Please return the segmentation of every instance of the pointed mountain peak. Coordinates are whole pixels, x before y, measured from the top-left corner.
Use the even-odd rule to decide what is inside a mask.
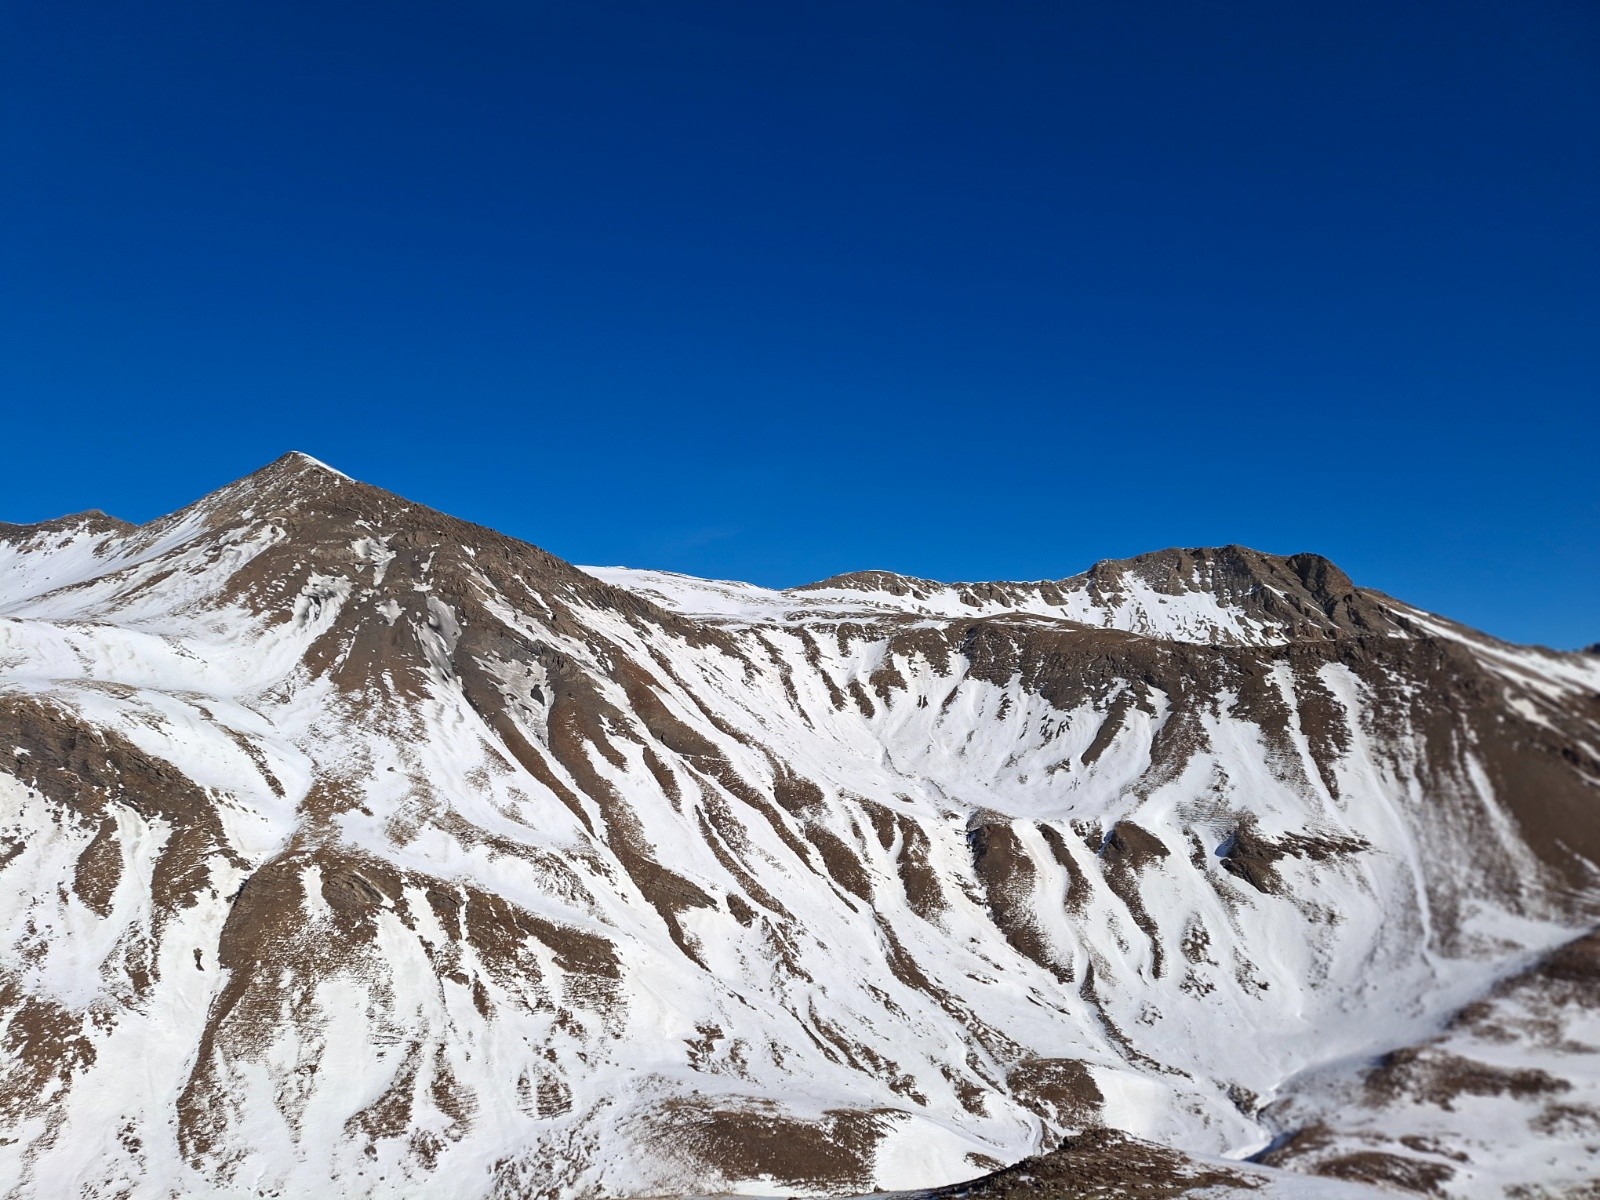
[[[351,482],[358,482],[351,476],[304,452],[291,450],[227,485],[234,487],[246,484],[258,484],[288,479],[315,478],[323,477]]]
[[[537,589],[547,610],[554,602],[579,598],[596,607],[639,606],[637,598],[608,586],[537,546],[412,501],[399,494],[353,478],[302,452],[292,451],[148,527],[145,536],[153,542],[168,536],[219,538],[226,542],[244,539],[274,547],[251,558],[249,569],[238,573],[226,594],[265,609],[300,591],[311,572],[327,579],[363,580],[362,587],[383,588],[390,597],[431,590],[460,597],[477,592],[484,584],[508,594]]]
[[[276,460],[276,464],[290,464],[300,469],[313,468],[329,473],[340,478],[354,482],[353,477],[312,456],[297,450],[292,450]]]
[[[364,507],[389,494],[363,483],[303,452],[289,451],[264,466],[206,496],[183,512],[203,510],[212,526],[243,520],[266,518],[281,519],[309,511],[324,510],[332,506],[340,508]]]
[[[257,484],[292,479],[330,478],[355,483],[353,477],[301,451],[292,450],[237,481],[233,486],[251,483]]]

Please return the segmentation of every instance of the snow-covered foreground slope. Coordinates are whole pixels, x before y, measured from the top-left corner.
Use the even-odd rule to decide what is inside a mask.
[[[1323,1094],[1301,1082],[1433,1037],[1456,1010],[1596,922],[1600,839],[1600,659],[1506,646],[1353,585],[1322,558],[1224,550],[1162,552],[1048,584],[946,585],[870,572],[787,592],[620,569],[587,571],[291,456],[171,517],[137,529],[96,517],[0,530],[0,1130],[0,1191],[25,1196],[542,1196],[827,1193],[931,1187],[973,1177],[1102,1127],[1210,1160],[1283,1145],[1282,1114]],[[1528,1157],[1522,1182],[1561,1185],[1580,1159]],[[1462,1169],[1436,1186],[1469,1195],[1492,1175]],[[1337,1156],[1305,1153],[1284,1163],[1337,1175]],[[1523,1122],[1568,1132],[1531,1093]]]

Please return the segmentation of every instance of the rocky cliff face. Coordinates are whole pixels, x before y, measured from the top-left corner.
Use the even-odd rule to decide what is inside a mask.
[[[1379,1179],[1469,1196],[1582,1178],[1580,1159],[1491,1161],[1480,1126],[1600,1141],[1592,1098],[1531,1088],[1472,1092],[1473,1115],[1371,1151],[1359,1112],[1444,1112],[1416,1074],[1474,1002],[1519,1003],[1504,980],[1595,925],[1600,907],[1600,660],[1505,645],[1355,585],[1327,560],[1239,549],[1161,551],[1055,582],[947,585],[871,571],[785,592],[649,572],[580,568],[291,455],[172,516],[137,529],[98,515],[0,529],[0,941],[0,1187],[22,1195],[590,1196],[863,1191],[945,1185],[1051,1150],[1059,1162],[1183,1163],[1167,1182],[1232,1172],[1240,1187],[1339,1193],[1376,1181],[1346,1160],[1369,1151],[1401,1161]],[[1344,1064],[1393,1064],[1378,1084],[1330,1083]],[[1216,1165],[1266,1149],[1275,1168]]]

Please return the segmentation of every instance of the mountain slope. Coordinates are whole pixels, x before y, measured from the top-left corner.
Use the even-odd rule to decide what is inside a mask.
[[[1600,659],[1507,646],[1354,585],[1324,559],[1227,549],[1150,554],[1056,583],[945,585],[873,572],[783,592],[620,569],[588,571],[291,455],[172,516],[135,529],[96,515],[0,531],[0,1018],[10,1059],[0,1078],[0,1186],[23,1195],[635,1195],[857,1191],[951,1184],[1102,1126],[1201,1157],[1263,1150],[1307,1074],[1434,1037],[1450,1014],[1597,921]]]

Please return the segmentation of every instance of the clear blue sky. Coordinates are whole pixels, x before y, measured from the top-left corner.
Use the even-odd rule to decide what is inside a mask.
[[[584,562],[649,566],[784,585],[869,566],[943,578],[1047,578],[1161,546],[1241,542],[1274,552],[1325,552],[1359,580],[1511,638],[1570,647],[1600,639],[1600,14],[1592,0],[1305,3],[819,3],[458,0],[454,3],[51,3],[7,4],[0,44],[0,519],[31,520],[92,506],[144,521],[297,447],[360,477]]]

